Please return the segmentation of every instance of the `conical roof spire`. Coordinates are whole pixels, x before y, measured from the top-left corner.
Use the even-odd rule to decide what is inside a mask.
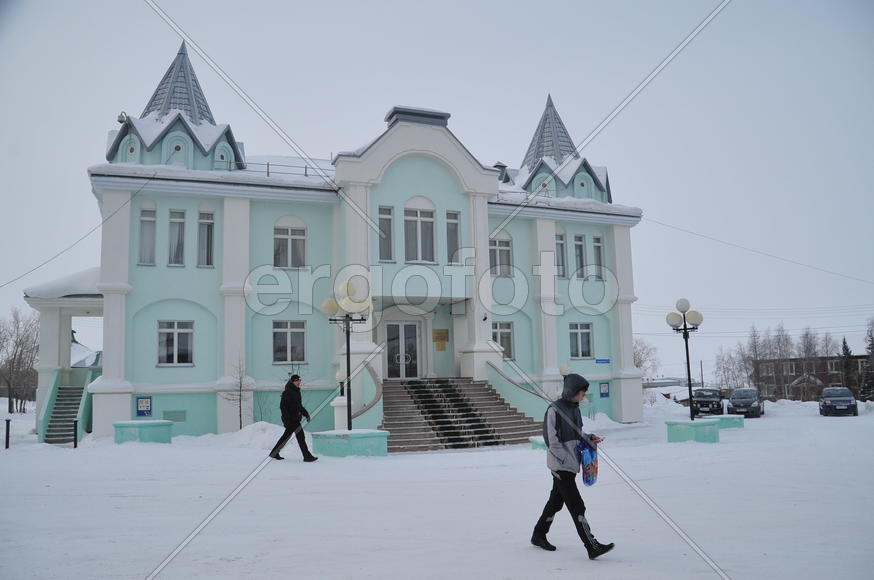
[[[173,109],[181,110],[193,124],[199,125],[203,120],[215,126],[214,119],[189,59],[184,40],[174,60],[163,77],[142,113],[142,118],[156,111],[159,119]]]
[[[546,106],[523,161],[523,166],[527,166],[528,170],[532,170],[538,161],[544,157],[552,157],[558,165],[568,156],[579,157],[573,142],[554,105],[550,95],[548,95]]]

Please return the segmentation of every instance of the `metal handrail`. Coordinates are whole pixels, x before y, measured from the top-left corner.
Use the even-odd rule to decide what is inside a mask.
[[[373,399],[361,409],[357,412],[353,414],[352,419],[356,418],[362,415],[374,407],[382,397],[383,393],[383,385],[377,374],[368,362],[364,364],[364,365],[373,380],[376,387],[376,391]]]
[[[491,361],[486,361],[488,365],[492,367],[500,376],[514,386],[528,393],[551,403],[552,399],[522,384],[511,378],[500,368]]]

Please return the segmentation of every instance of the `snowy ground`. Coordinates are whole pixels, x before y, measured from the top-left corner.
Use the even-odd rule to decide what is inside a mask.
[[[289,460],[271,463],[162,573],[160,579],[291,578],[477,578],[630,578],[665,579],[717,577],[602,460],[599,483],[582,491],[594,533],[602,541],[615,541],[617,549],[597,561],[588,561],[566,512],[559,514],[549,537],[559,550],[548,554],[527,542],[551,484],[543,452],[519,446],[497,450],[395,455],[384,458],[322,459],[314,464],[303,464],[293,441],[284,454]],[[622,426],[599,416],[595,430],[607,438],[602,448],[733,578],[871,578],[874,501],[870,486],[874,478],[874,403],[861,407],[859,417],[820,417],[815,403],[769,402],[765,418],[746,420],[746,429],[721,431],[721,444],[666,443],[664,419],[684,417],[687,410],[666,400],[646,409],[646,423]],[[86,441],[78,450],[36,444],[31,415],[15,415],[13,448],[0,452],[0,538],[0,579],[55,578],[121,579],[146,577],[261,461],[282,430],[262,422],[233,435],[176,438],[171,445]]]

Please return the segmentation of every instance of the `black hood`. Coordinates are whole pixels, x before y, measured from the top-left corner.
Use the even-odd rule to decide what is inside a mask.
[[[589,383],[585,378],[578,374],[571,373],[565,376],[564,379],[563,389],[561,398],[567,401],[569,401],[576,396],[578,392],[588,389]]]

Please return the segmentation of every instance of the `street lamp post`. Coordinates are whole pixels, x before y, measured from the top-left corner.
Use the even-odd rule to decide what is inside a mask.
[[[341,325],[345,336],[346,364],[345,381],[345,391],[347,422],[347,430],[352,430],[351,367],[351,338],[352,324],[367,322],[366,312],[371,306],[371,299],[356,300],[350,297],[355,294],[355,289],[351,282],[340,285],[336,293],[343,297],[338,301],[333,298],[326,299],[322,304],[322,310],[329,315],[329,323]],[[344,395],[341,382],[341,396]],[[355,313],[361,313],[357,317]]]
[[[679,312],[671,312],[666,317],[666,322],[675,332],[682,333],[685,345],[688,390],[690,414],[690,419],[694,421],[694,415],[689,348],[689,333],[697,331],[699,326],[703,323],[703,315],[699,312],[690,309],[690,305],[688,300],[681,298],[676,302],[676,307]]]

